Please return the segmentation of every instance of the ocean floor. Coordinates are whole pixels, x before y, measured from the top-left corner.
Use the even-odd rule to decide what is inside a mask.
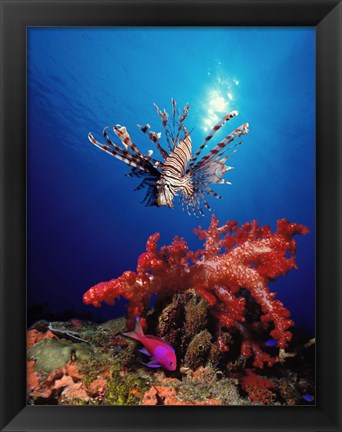
[[[65,322],[50,322],[42,320],[31,326],[27,334],[27,403],[31,405],[223,405],[314,405],[314,362],[315,352],[314,339],[305,339],[305,335],[298,329],[293,329],[293,341],[285,351],[269,343],[264,344],[263,350],[271,356],[280,358],[270,367],[257,368],[253,366],[253,361],[242,356],[240,350],[241,342],[235,332],[226,332],[217,337],[213,325],[208,318],[206,303],[192,291],[180,295],[175,295],[172,302],[164,308],[161,313],[151,312],[147,318],[148,325],[147,334],[162,335],[175,347],[177,358],[177,367],[175,371],[151,368],[142,364],[148,361],[147,356],[139,352],[141,344],[122,335],[126,328],[126,318],[120,318],[100,324],[75,319]],[[177,305],[178,316],[170,322]]]

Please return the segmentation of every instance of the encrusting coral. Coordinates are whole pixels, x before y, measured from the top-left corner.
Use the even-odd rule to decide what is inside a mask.
[[[290,328],[294,324],[290,317],[290,313],[268,288],[268,282],[296,267],[295,261],[296,243],[293,237],[298,234],[302,235],[309,232],[307,227],[282,219],[277,222],[277,230],[273,234],[269,226],[259,226],[257,222],[246,223],[239,227],[236,221],[230,221],[219,227],[219,221],[213,216],[209,227],[206,231],[200,227],[195,232],[204,243],[204,248],[195,252],[190,251],[185,239],[175,237],[171,245],[158,248],[157,242],[160,236],[156,233],[150,236],[147,242],[146,251],[139,256],[136,272],[126,271],[120,277],[96,285],[88,290],[83,297],[84,303],[99,307],[102,301],[113,305],[116,299],[122,297],[128,300],[127,315],[127,328],[134,328],[135,316],[141,316],[142,326],[146,325],[144,318],[149,308],[152,295],[156,293],[159,302],[171,298],[174,293],[184,292],[191,289],[204,299],[208,305],[212,316],[217,320],[218,326],[222,329],[238,331],[241,338],[241,356],[247,359],[253,358],[253,367],[262,368],[265,364],[269,366],[280,360],[263,351],[261,344],[253,335],[261,331],[268,331],[270,336],[277,341],[278,348],[285,349],[292,336]],[[247,318],[251,300],[260,313],[256,313],[252,321]],[[220,350],[229,350],[228,346],[221,343]]]
[[[260,403],[266,405],[272,403],[273,399],[276,395],[272,390],[275,386],[273,382],[255,373],[249,369],[245,369],[244,375],[239,377],[239,382],[243,390],[247,393],[248,397],[251,402]]]
[[[113,320],[100,324],[88,322],[76,331],[87,335],[96,343],[89,346],[93,351],[92,355],[84,357],[78,347],[78,342],[66,341],[58,335],[51,339],[51,333],[29,330],[28,334],[38,340],[28,351],[27,372],[27,400],[28,404],[91,405],[265,405],[271,404],[280,405],[311,404],[314,399],[314,384],[310,370],[310,359],[314,354],[312,343],[302,344],[303,336],[295,327],[291,349],[296,348],[296,356],[286,358],[271,368],[257,369],[252,367],[253,359],[243,359],[241,352],[241,339],[239,330],[221,331],[219,336],[215,338],[215,322],[212,318],[207,303],[192,290],[173,295],[170,303],[160,309],[156,307],[153,312],[147,315],[149,326],[158,333],[165,332],[166,339],[174,332],[174,324],[180,324],[176,342],[179,367],[176,371],[150,369],[140,363],[144,359],[137,349],[136,343],[119,335],[113,336],[122,325],[122,319]],[[43,365],[51,352],[51,356],[63,360],[63,366],[52,370]],[[97,334],[102,334],[105,328],[112,338],[107,345],[103,345],[103,341]],[[188,327],[190,317],[202,316],[204,324],[198,323]],[[53,328],[68,328],[69,323],[55,322]],[[176,308],[178,313],[176,323],[170,322]],[[280,349],[272,347],[269,352],[275,354]],[[31,346],[32,337],[28,337],[28,346]],[[64,356],[67,348],[70,357]]]

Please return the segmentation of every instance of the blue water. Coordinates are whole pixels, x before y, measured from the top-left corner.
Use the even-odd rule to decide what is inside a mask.
[[[105,320],[124,312],[124,305],[97,309],[82,304],[82,295],[93,284],[119,276],[124,270],[135,269],[138,255],[145,250],[146,237],[157,231],[161,233],[161,244],[168,244],[176,234],[184,237],[192,248],[198,248],[200,243],[192,231],[197,225],[208,226],[210,215],[200,219],[190,217],[177,206],[173,209],[142,206],[144,191],[133,191],[140,180],[125,177],[128,167],[90,144],[86,136],[90,131],[101,141],[103,127],[119,123],[126,126],[133,140],[144,153],[153,146],[141,133],[135,125],[150,123],[153,131],[162,131],[161,124],[153,106],[153,102],[170,111],[171,96],[182,108],[188,101],[191,107],[186,125],[191,130],[194,149],[200,145],[216,118],[233,109],[239,110],[239,116],[228,123],[214,140],[213,144],[242,123],[249,122],[251,131],[229,162],[236,168],[225,175],[233,186],[217,185],[214,189],[223,196],[223,200],[208,198],[215,215],[223,222],[231,218],[241,223],[255,219],[275,229],[277,219],[282,218],[307,225],[311,231],[308,236],[298,238],[297,269],[278,279],[271,287],[290,310],[296,323],[312,333],[314,329],[315,257],[315,71],[315,33],[313,28],[72,28],[29,28],[28,33],[28,305],[47,302],[48,311],[57,313],[69,309],[76,315],[85,311],[94,312],[94,319]]]

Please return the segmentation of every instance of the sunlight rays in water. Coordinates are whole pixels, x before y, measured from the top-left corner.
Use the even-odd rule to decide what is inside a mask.
[[[234,91],[233,87],[239,86],[239,80],[233,79],[231,83],[229,80],[223,80],[220,76],[215,80],[216,87],[209,90],[207,98],[205,103],[206,111],[205,116],[203,119],[202,127],[203,131],[208,132],[221,117],[230,110],[234,109],[232,103],[235,101]]]

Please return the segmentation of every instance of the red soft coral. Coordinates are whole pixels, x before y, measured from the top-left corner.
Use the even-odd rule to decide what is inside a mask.
[[[296,267],[294,260],[296,245],[293,235],[305,234],[309,231],[307,227],[289,222],[284,219],[278,221],[276,234],[267,226],[259,227],[256,221],[246,223],[239,228],[237,222],[231,221],[220,227],[217,219],[213,215],[209,228],[205,231],[200,227],[195,231],[201,240],[205,240],[204,249],[195,252],[190,251],[184,239],[176,237],[169,246],[158,247],[159,233],[154,234],[148,238],[146,250],[138,259],[137,272],[126,271],[119,278],[97,284],[84,294],[84,303],[99,306],[102,301],[113,305],[115,299],[122,296],[128,300],[127,319],[128,328],[134,326],[135,315],[142,316],[148,308],[153,293],[157,293],[159,299],[171,296],[175,292],[185,291],[191,288],[206,300],[222,327],[229,328],[235,327],[241,332],[243,340],[242,347],[242,355],[246,357],[254,355],[254,366],[261,367],[265,363],[271,365],[277,360],[264,353],[256,343],[251,339],[250,332],[244,324],[246,319],[246,298],[240,293],[243,288],[261,308],[259,324],[266,328],[271,324],[272,328],[270,335],[277,340],[279,348],[285,348],[291,339],[291,333],[288,329],[294,324],[289,318],[290,313],[268,288],[267,283],[278,276],[286,274],[289,270]]]
[[[270,389],[275,387],[275,384],[271,381],[255,373],[249,369],[245,369],[244,375],[240,377],[239,382],[243,390],[247,393],[250,400],[252,402],[260,403],[266,405],[272,402],[275,395]]]

